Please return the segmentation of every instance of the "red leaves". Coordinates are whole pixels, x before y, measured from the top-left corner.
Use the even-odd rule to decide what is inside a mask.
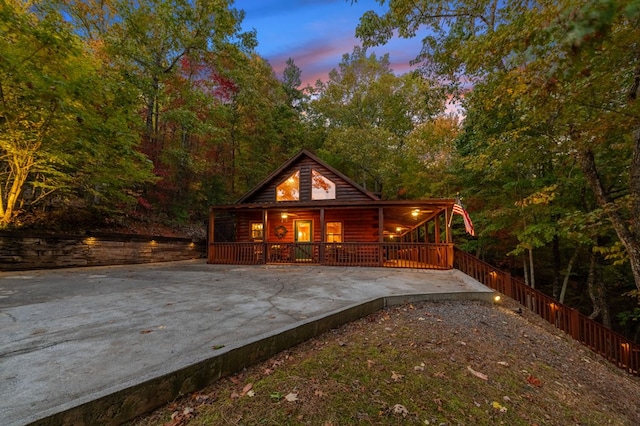
[[[531,385],[537,387],[541,387],[542,385],[542,384],[541,380],[537,378],[532,375],[529,375],[527,379],[527,382]]]

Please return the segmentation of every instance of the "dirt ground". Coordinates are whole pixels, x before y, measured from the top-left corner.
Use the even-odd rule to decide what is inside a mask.
[[[541,319],[508,300],[497,306],[476,302],[428,302],[391,308],[346,325],[295,347],[198,392],[184,397],[134,422],[135,426],[166,425],[270,424],[315,425],[372,424],[472,425],[640,425],[640,379],[614,366]]]

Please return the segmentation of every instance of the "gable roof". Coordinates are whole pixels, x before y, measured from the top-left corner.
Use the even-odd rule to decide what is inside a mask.
[[[379,200],[379,197],[363,188],[345,175],[323,161],[309,151],[303,149],[293,156],[277,169],[248,192],[236,201],[236,205],[246,203],[256,195],[260,193],[273,183],[273,181],[285,171],[308,159],[319,166],[326,169],[341,179],[354,190],[366,198],[375,201]]]

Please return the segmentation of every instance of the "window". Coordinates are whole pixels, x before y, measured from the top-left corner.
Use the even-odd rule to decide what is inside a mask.
[[[336,243],[343,242],[342,229],[342,222],[326,222],[326,242],[331,243]]]
[[[315,170],[312,170],[312,200],[321,200],[336,199],[336,187],[334,183]]]
[[[254,222],[252,223],[251,224],[251,236],[253,240],[263,240],[263,223]]]
[[[283,182],[277,186],[276,191],[276,201],[299,201],[299,183],[300,173],[301,172],[297,171],[290,176]]]

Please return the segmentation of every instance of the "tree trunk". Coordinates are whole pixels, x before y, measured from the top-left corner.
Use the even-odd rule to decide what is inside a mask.
[[[564,301],[569,280],[572,269],[580,251],[581,246],[577,246],[575,251],[570,260],[567,266],[567,270],[564,278],[560,295],[558,299],[559,303],[564,303]]]
[[[593,310],[589,317],[591,319],[595,319],[601,315],[602,323],[606,328],[611,328],[611,324],[609,312],[606,302],[606,297],[604,285],[601,279],[599,279],[596,270],[597,261],[596,253],[592,251],[590,257],[590,263],[588,277],[587,281],[588,293],[593,305]]]
[[[577,152],[580,166],[588,182],[595,195],[598,205],[605,211],[615,230],[618,237],[625,248],[628,254],[636,288],[640,291],[640,131],[635,136],[635,143],[630,170],[630,191],[632,207],[629,223],[623,216],[605,189],[597,170],[593,152],[587,149]]]
[[[559,278],[561,266],[560,249],[559,239],[558,235],[555,235],[552,242],[553,261],[554,267],[554,273],[552,287],[552,296],[556,301],[559,297],[560,287],[560,280]]]
[[[530,280],[530,286],[535,289],[535,280],[534,269],[533,254],[533,250],[534,249],[530,248],[528,249],[529,253],[529,260]]]
[[[526,259],[525,257],[522,258],[523,266],[524,280],[526,285],[530,285],[529,279],[528,270]]]

